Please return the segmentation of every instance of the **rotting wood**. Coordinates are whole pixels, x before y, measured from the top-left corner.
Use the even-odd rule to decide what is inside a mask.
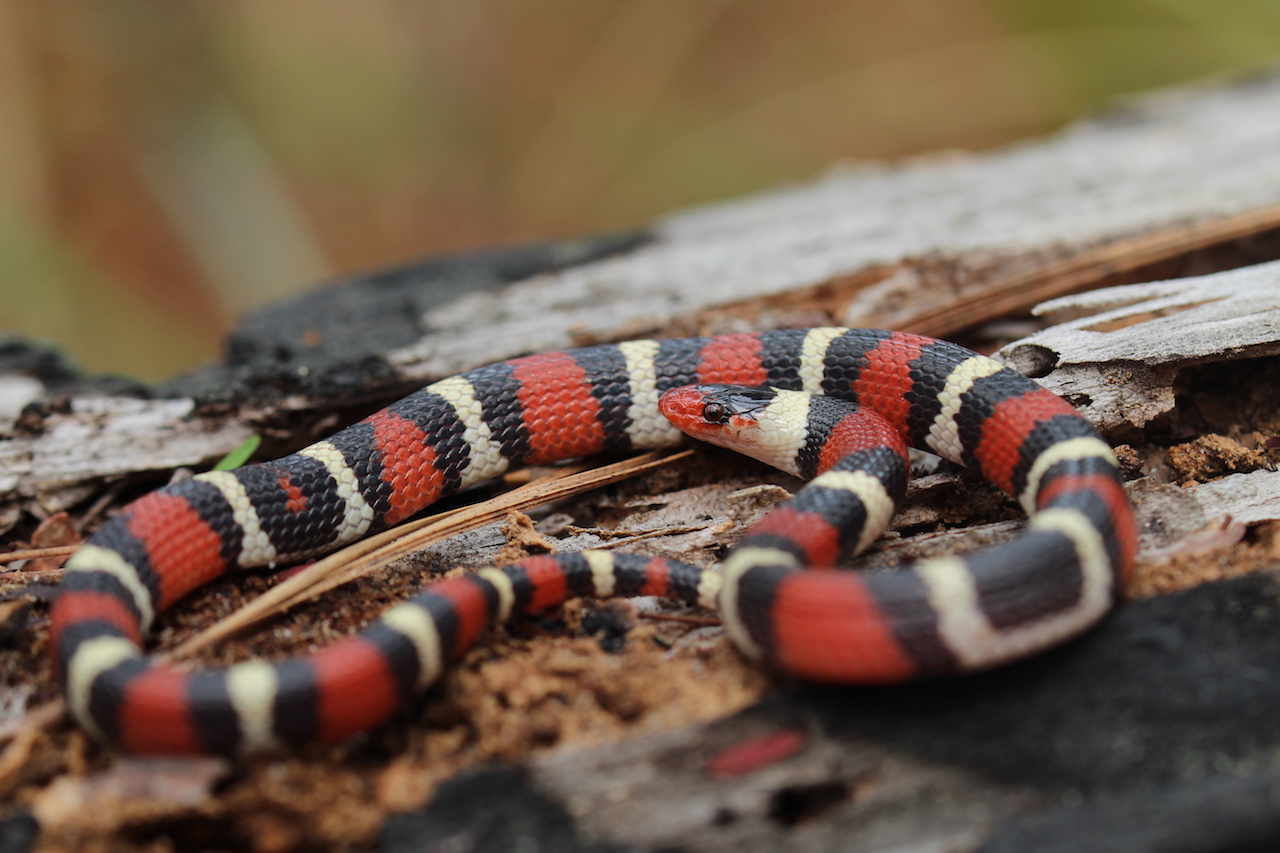
[[[1036,313],[1046,315],[1067,311],[1088,312],[1086,316],[1056,324],[1003,348],[998,355],[1017,370],[1038,379],[1045,387],[1072,401],[1105,434],[1141,428],[1174,408],[1173,384],[1179,372],[1191,365],[1280,354],[1280,263],[1269,263],[1206,276],[1105,289],[1051,301],[1037,307]]]
[[[741,778],[709,783],[697,765],[678,777],[667,758],[706,745],[694,739],[706,729],[692,729],[673,735],[672,749],[655,748],[655,743],[629,741],[587,754],[566,750],[533,760],[530,770],[540,785],[561,795],[583,826],[606,838],[690,841],[691,849],[771,849],[796,837],[772,815],[779,797],[809,790],[845,792],[838,812],[822,813],[802,827],[816,849],[849,842],[856,832],[867,833],[866,849],[947,844],[960,849],[977,849],[995,817],[1037,807],[1039,793],[991,784],[992,775],[970,773],[951,765],[911,757],[911,752],[812,738],[811,750],[792,763]],[[969,249],[964,266],[945,253],[878,266],[851,277],[882,289],[858,290],[891,306],[896,290],[926,279],[943,290],[922,289],[924,309],[938,306],[935,296],[951,287],[950,269],[961,279],[976,269],[997,270],[1005,264],[1034,279],[1036,263],[1079,270],[1100,256],[1087,253],[1141,237],[1123,237],[1071,256],[1071,249],[1050,248],[1015,256]],[[846,317],[827,316],[844,297],[832,280],[809,285],[831,298],[827,307],[800,304],[789,310],[781,296],[759,297],[758,326],[774,321],[822,322]],[[689,313],[671,318],[671,330],[702,331],[705,324],[722,324],[707,330],[726,331],[753,323],[750,315],[735,315],[726,307],[686,308]],[[572,342],[583,342],[610,331],[606,326],[565,331]],[[488,346],[535,345],[499,339],[506,333],[489,331],[481,335]],[[442,331],[439,340],[462,340],[477,333],[476,327]],[[893,171],[896,180],[905,180],[915,166]],[[559,309],[549,309],[547,323],[561,322]],[[628,329],[646,334],[640,318]],[[593,294],[588,290],[579,302],[588,305]],[[965,286],[960,304],[975,291]],[[1087,259],[1076,267],[1063,259]],[[668,819],[652,820],[659,810]],[[625,265],[629,258],[608,262]]]
[[[45,414],[39,432],[33,435],[15,434],[0,437],[0,501],[36,500],[49,513],[67,509],[89,496],[100,481],[128,474],[147,471],[159,472],[216,459],[238,446],[254,433],[251,426],[233,419],[195,416],[192,400],[148,400],[95,396],[72,400],[66,410]]]
[[[1177,258],[1196,256],[1209,270],[1275,258],[1274,236],[1280,207],[1280,76],[1237,87],[1159,96],[1040,142],[979,156],[953,155],[922,159],[894,167],[860,165],[832,173],[810,184],[680,214],[657,224],[658,239],[624,256],[590,263],[442,305],[424,318],[431,334],[390,354],[391,363],[407,377],[430,378],[513,354],[657,333],[668,335],[812,324],[884,325],[932,334],[949,334],[1073,288],[1115,283]],[[1200,250],[1231,243],[1229,257],[1207,260]]]
[[[1241,523],[1249,524],[1271,520],[1280,519],[1280,471],[1256,471],[1245,474],[1232,474],[1215,481],[1195,486],[1191,490],[1210,518],[1228,518]]]
[[[913,316],[900,325],[907,330],[938,337],[945,337],[999,317],[1026,313],[1035,303],[1094,287],[1110,278],[1139,273],[1144,268],[1178,257],[1280,228],[1280,208],[1270,207],[1217,221],[1177,225],[1130,239],[1121,239],[1030,272],[998,277],[935,309],[912,312]]]
[[[1212,275],[1105,289],[1055,300],[1036,307],[1037,315],[1083,314],[1006,346],[997,356],[1074,403],[1103,431],[1117,436],[1141,428],[1175,409],[1175,384],[1181,372],[1192,366],[1280,355],[1280,263],[1270,263]],[[1280,471],[1258,470],[1191,485],[1179,491],[1194,498],[1206,523],[1227,517],[1243,524],[1280,519]],[[1143,494],[1133,493],[1140,517],[1143,513]]]
[[[974,850],[988,832],[993,819],[1032,806],[1035,795],[965,769],[916,758],[868,741],[840,740],[802,722],[790,731],[803,732],[806,743],[797,756],[743,775],[717,779],[706,767],[714,753],[779,725],[757,710],[733,718],[599,748],[556,752],[530,761],[531,783],[563,803],[588,837],[650,849],[683,849],[705,851],[762,850]],[[804,833],[796,833],[779,812],[780,797],[826,790],[835,794],[825,814],[806,822]]]

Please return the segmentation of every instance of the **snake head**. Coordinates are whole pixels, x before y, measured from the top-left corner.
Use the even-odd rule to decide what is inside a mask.
[[[676,427],[693,438],[733,450],[795,474],[795,457],[805,442],[809,395],[767,387],[712,384],[684,386],[667,391],[659,400],[659,410]]]

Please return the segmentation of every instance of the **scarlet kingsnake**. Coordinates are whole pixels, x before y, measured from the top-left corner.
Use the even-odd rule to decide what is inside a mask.
[[[1134,523],[1110,449],[1068,403],[1000,364],[956,345],[909,334],[868,329],[811,329],[605,345],[514,359],[441,380],[319,443],[278,461],[200,475],[145,496],[111,519],[70,561],[51,619],[51,649],[74,716],[89,730],[128,751],[237,753],[347,737],[383,721],[472,645],[485,626],[580,595],[658,595],[719,610],[740,649],[801,677],[844,683],[884,683],[985,668],[1047,648],[1087,628],[1109,610],[1137,547]],[[397,523],[443,497],[518,465],[676,444],[681,434],[658,410],[662,394],[692,383],[723,383],[803,391],[858,403],[862,413],[815,404],[786,464],[819,480],[746,534],[720,574],[657,558],[600,551],[546,556],[433,584],[413,599],[391,608],[361,634],[309,655],[273,664],[252,660],[221,670],[189,670],[147,661],[140,644],[155,615],[197,587],[231,570],[300,560]],[[822,570],[872,537],[906,480],[900,468],[903,441],[972,468],[1017,499],[1033,517],[1026,532],[1006,544],[971,556],[933,559],[880,574]],[[678,419],[739,415],[733,399],[708,407],[712,389],[673,392],[663,406]],[[829,443],[873,459],[871,475],[823,454]]]

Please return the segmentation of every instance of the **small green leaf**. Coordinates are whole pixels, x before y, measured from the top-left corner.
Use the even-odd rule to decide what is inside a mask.
[[[213,466],[212,471],[223,471],[237,468],[245,464],[261,445],[261,436],[253,435],[247,439],[235,449],[227,454],[217,463]]]

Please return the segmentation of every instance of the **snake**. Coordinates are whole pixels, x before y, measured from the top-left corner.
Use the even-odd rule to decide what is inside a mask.
[[[441,379],[321,441],[275,461],[202,473],[142,496],[105,522],[69,560],[49,616],[49,651],[71,713],[83,728],[115,749],[130,753],[239,755],[337,742],[382,723],[432,684],[492,626],[584,596],[657,596],[716,611],[741,652],[789,676],[832,684],[881,685],[985,670],[1055,647],[1099,622],[1118,600],[1137,548],[1134,519],[1112,448],[1068,402],[997,361],[952,343],[898,331],[822,327],[598,345],[519,357]],[[392,526],[450,495],[520,466],[680,444],[687,434],[745,451],[811,482],[745,532],[716,571],[661,557],[601,550],[545,554],[436,581],[374,619],[362,631],[312,652],[273,662],[255,658],[220,668],[189,667],[149,657],[143,645],[155,618],[193,590],[231,571],[297,563]],[[879,535],[906,489],[908,445],[970,468],[1018,501],[1029,516],[1024,529],[1007,541],[973,554],[924,558],[883,571],[836,570]]]

